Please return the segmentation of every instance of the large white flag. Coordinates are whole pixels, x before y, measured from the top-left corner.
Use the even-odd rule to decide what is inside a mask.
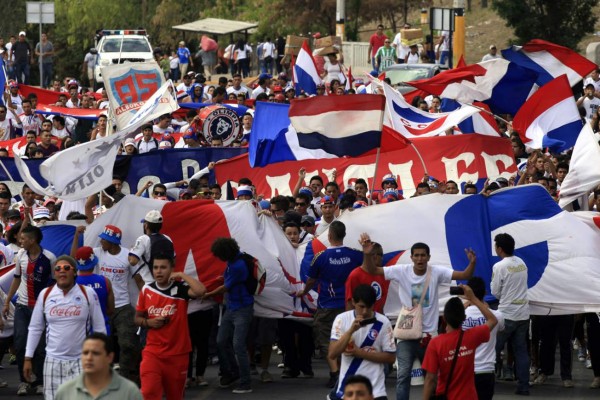
[[[560,192],[559,205],[564,208],[575,200],[600,184],[600,146],[595,137],[590,124],[588,122],[581,131],[576,141],[571,158],[569,172],[560,187]]]
[[[172,112],[178,109],[177,102],[169,90],[173,87],[170,80],[155,92],[144,104],[124,129],[115,134],[69,148],[53,155],[40,165],[40,174],[48,183],[48,187],[43,187],[31,176],[27,164],[19,157],[15,155],[15,163],[22,178],[35,192],[57,197],[64,200],[75,200],[84,198],[98,192],[111,184],[113,167],[119,147],[122,141],[139,129],[144,123],[161,115],[166,112]]]
[[[159,66],[156,62],[147,62],[143,63],[135,63],[115,64],[108,66],[102,68],[102,76],[109,101],[109,105],[114,115],[118,130],[123,130],[144,104],[165,82],[165,78]],[[162,114],[170,112],[166,110]]]

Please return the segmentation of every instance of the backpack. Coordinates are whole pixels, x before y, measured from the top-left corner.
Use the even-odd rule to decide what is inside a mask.
[[[150,239],[150,259],[146,261],[145,256],[142,256],[142,260],[148,267],[152,274],[152,269],[153,261],[154,257],[159,254],[166,254],[170,256],[168,257],[174,258],[175,254],[174,246],[172,241],[164,235],[159,233],[155,233],[157,234],[148,235]],[[139,268],[137,272],[135,273],[139,272]]]
[[[242,253],[240,257],[246,265],[248,272],[248,276],[244,283],[245,287],[251,295],[260,295],[264,289],[266,281],[266,270],[258,260],[251,255],[246,253]]]

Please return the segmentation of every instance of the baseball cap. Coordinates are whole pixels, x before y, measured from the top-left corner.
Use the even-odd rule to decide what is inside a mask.
[[[141,222],[157,223],[161,223],[163,222],[163,218],[161,214],[158,210],[152,210],[147,213],[145,217]]]
[[[282,92],[282,87],[278,85],[276,85],[273,87],[273,91],[276,92]]]
[[[299,189],[299,193],[303,193],[306,194],[312,198],[312,190],[308,187],[303,187]]]
[[[313,216],[307,215],[303,215],[301,221],[301,226],[307,225],[310,226],[314,226],[315,224],[315,220]]]
[[[93,269],[97,264],[98,260],[94,253],[92,248],[88,246],[83,246],[76,251],[75,258],[77,262],[77,269],[81,271],[89,271]]]
[[[130,146],[134,146],[135,148],[135,140],[133,138],[129,138],[127,139],[126,139],[124,143],[124,147]]]
[[[26,36],[26,33],[24,31],[20,31],[22,32],[19,32],[19,36]]]
[[[261,73],[258,78],[261,79],[272,79],[272,75],[271,75],[267,73]]]
[[[397,182],[393,174],[388,174],[384,176],[382,180],[382,187],[384,183],[389,182],[394,183],[397,187]]]
[[[284,93],[287,93],[291,91],[295,91],[294,87],[290,86],[289,86],[285,88]]]
[[[367,207],[368,205],[365,201],[359,200],[360,201],[355,201],[353,204],[353,208],[356,209]]]
[[[492,50],[490,49],[495,49],[496,47],[496,46],[492,44],[493,45],[490,45],[489,49]]]
[[[56,204],[57,200],[55,197],[49,197],[44,201],[43,205],[45,208],[48,204],[53,203],[51,204]]]
[[[284,101],[285,99],[284,95],[280,93],[279,93],[275,95],[274,99],[280,101]]]
[[[115,244],[120,245],[122,236],[122,231],[117,227],[113,225],[106,225],[103,231],[99,236],[100,239],[103,239],[111,243]]]
[[[47,207],[38,207],[33,210],[33,220],[37,220],[45,218],[49,220],[50,220],[50,213]]]
[[[21,216],[19,210],[13,209],[6,211],[6,218],[8,219],[15,218],[19,218],[20,220]]]
[[[335,202],[331,196],[326,196],[328,195],[324,196],[323,196],[320,201],[320,204],[335,204]]]
[[[171,142],[165,140],[160,142],[158,148],[161,149],[168,149],[172,147],[172,146]]]
[[[262,200],[259,202],[259,206],[261,210],[269,210],[270,208],[270,202],[267,200]]]
[[[9,83],[9,87],[14,88],[18,88],[18,83],[16,81],[12,81]]]
[[[187,195],[189,195],[191,197],[193,196],[193,192],[188,189],[181,189],[179,193],[179,197],[180,199]]]

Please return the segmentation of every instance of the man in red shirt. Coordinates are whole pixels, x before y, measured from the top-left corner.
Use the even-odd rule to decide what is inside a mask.
[[[389,38],[383,33],[384,26],[380,24],[377,27],[376,33],[375,33],[370,37],[368,50],[369,58],[368,62],[372,64],[373,69],[377,71],[377,64],[375,59],[375,55],[379,49],[382,45],[383,47],[385,40]]]
[[[386,301],[390,281],[386,280],[383,275],[374,275],[369,273],[364,264],[357,268],[356,268],[351,272],[346,281],[345,291],[346,295],[346,310],[351,310],[355,308],[352,302],[352,294],[355,288],[362,284],[366,284],[375,289],[377,297],[373,309],[376,312],[383,314],[383,308]],[[373,260],[373,264],[378,267],[382,267],[383,251],[382,246],[378,243],[373,243],[373,252],[370,254],[366,254],[362,257],[371,257]]]
[[[170,255],[158,254],[153,257],[153,274],[155,281],[144,286],[140,292],[136,309],[135,324],[148,330],[147,335],[146,346],[142,353],[142,361],[140,369],[141,390],[145,400],[162,400],[164,391],[168,400],[178,400],[183,398],[185,384],[191,347],[191,342],[188,334],[187,307],[188,300],[203,296],[206,291],[205,286],[197,280],[188,276],[181,272],[174,272],[174,259]]]
[[[462,324],[465,318],[465,309],[461,300],[457,297],[452,297],[446,304],[444,308],[444,318],[447,324],[446,333],[433,338],[427,348],[422,368],[426,371],[425,385],[423,392],[423,399],[429,400],[435,389],[436,396],[446,394],[447,399],[476,399],[477,395],[474,382],[474,366],[475,350],[480,344],[488,341],[490,337],[490,331],[497,325],[497,320],[494,314],[474,294],[471,288],[465,285],[460,285],[464,292],[464,296],[470,304],[476,306],[486,319],[485,325],[481,325],[465,331],[462,330]],[[449,380],[449,376],[459,339],[461,341],[460,348],[458,352],[455,367]],[[436,376],[437,374],[437,388],[434,388]]]

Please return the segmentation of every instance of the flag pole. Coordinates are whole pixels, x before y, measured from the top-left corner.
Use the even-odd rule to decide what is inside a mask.
[[[488,114],[501,121],[507,124],[510,124],[511,122],[506,120],[501,117],[482,107],[474,105],[475,104],[469,103],[467,104],[466,104]]]
[[[381,146],[380,145],[377,149],[375,161],[374,175],[373,175],[371,191],[371,195],[368,200],[370,206],[372,204],[373,200],[372,201],[374,191],[375,189],[376,181],[376,177],[378,169],[379,163]]]

